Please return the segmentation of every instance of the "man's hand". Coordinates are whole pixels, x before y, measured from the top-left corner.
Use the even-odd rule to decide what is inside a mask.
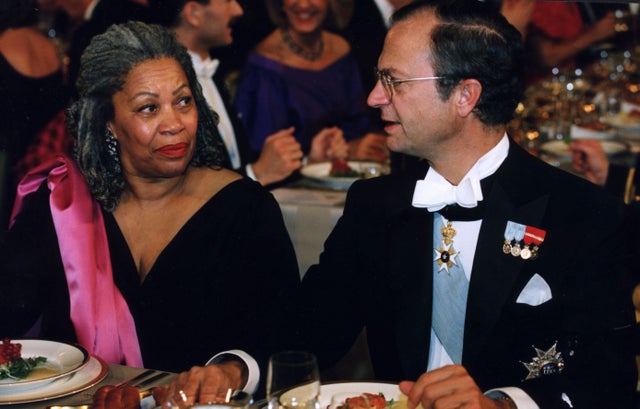
[[[279,131],[267,137],[264,143],[260,156],[256,162],[251,165],[258,181],[263,185],[265,185],[283,180],[302,166],[303,153],[299,144],[293,134],[295,128],[292,127]]]
[[[601,186],[605,185],[608,176],[609,166],[609,161],[599,141],[595,140],[581,139],[579,140],[573,140],[570,145],[573,157],[572,164],[572,168],[577,172],[584,175],[585,178],[592,182]]]
[[[371,160],[379,162],[385,162],[389,157],[389,152],[386,143],[386,135],[375,133],[369,133],[360,138],[356,139],[349,142],[349,153],[350,151],[349,159],[356,160]]]
[[[196,402],[204,403],[217,401],[221,396],[221,391],[225,391],[228,389],[241,389],[246,382],[243,365],[239,362],[233,361],[227,361],[222,363],[200,367],[192,367],[189,371],[181,373],[167,388],[163,389],[156,388],[154,391],[154,398],[158,404],[162,404],[163,408],[170,408],[166,401],[171,400],[181,405],[190,406]]]
[[[472,409],[496,409],[509,408],[507,401],[494,400],[484,395],[463,366],[459,365],[449,365],[423,374],[416,382],[404,381],[399,384],[401,392],[408,396],[408,409],[415,409],[419,403],[424,409],[443,408],[458,408],[462,407]]]
[[[349,147],[344,138],[342,130],[337,127],[333,127],[329,128],[324,128],[313,137],[309,157],[309,162],[313,163],[330,161],[335,158],[346,159],[349,152]]]

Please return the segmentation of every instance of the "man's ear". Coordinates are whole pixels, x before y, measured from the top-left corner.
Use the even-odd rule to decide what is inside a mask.
[[[193,26],[198,27],[200,26],[201,16],[201,6],[199,2],[193,1],[187,1],[184,6],[182,10],[182,16],[187,23]]]
[[[456,105],[461,116],[465,117],[475,109],[482,92],[482,86],[480,82],[474,79],[465,79],[458,84],[456,96]]]

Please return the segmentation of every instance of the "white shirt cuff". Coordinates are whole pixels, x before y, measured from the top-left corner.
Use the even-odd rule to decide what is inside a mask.
[[[255,359],[244,351],[235,349],[233,350],[224,351],[217,354],[208,361],[207,361],[206,365],[215,364],[222,362],[225,355],[232,355],[242,360],[248,368],[248,377],[247,382],[243,388],[243,391],[253,395],[257,389],[260,377],[260,369]]]
[[[252,164],[247,164],[245,167],[246,175],[250,178],[255,181],[259,181],[255,174],[251,165]]]
[[[525,392],[521,389],[516,387],[502,387],[489,390],[484,394],[489,397],[496,397],[502,394],[507,395],[515,404],[518,409],[540,409],[536,402]]]

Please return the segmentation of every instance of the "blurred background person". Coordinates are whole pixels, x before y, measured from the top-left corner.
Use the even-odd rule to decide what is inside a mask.
[[[636,166],[626,166],[615,163],[611,163],[599,140],[585,139],[575,139],[571,141],[570,147],[572,151],[572,166],[573,170],[588,180],[598,185],[603,187],[610,192],[618,196],[623,197],[625,202],[629,204],[636,201],[636,195],[639,193],[640,179],[636,171]]]
[[[363,86],[364,92],[368,93],[373,89],[377,81],[374,70],[377,66],[378,58],[381,52],[391,16],[393,12],[412,2],[412,0],[358,0],[353,2],[353,15],[344,29],[338,31],[349,43],[351,47],[351,52],[358,65]],[[418,158],[396,152],[390,152],[391,172],[418,172],[425,166]],[[377,132],[384,133],[382,121],[377,110],[367,106],[373,128]]]
[[[36,0],[1,0],[0,5],[0,96],[0,147],[4,156],[5,165],[0,165],[0,230],[6,229],[17,183],[16,165],[34,139],[37,133],[63,108],[65,102],[63,97],[64,79],[61,59],[53,42],[35,28],[38,20]]]
[[[282,129],[267,137],[262,150],[255,153],[251,152],[244,127],[231,101],[231,94],[219,65],[224,62],[210,57],[210,50],[230,45],[233,41],[232,28],[235,21],[243,15],[243,9],[237,1],[219,0],[151,0],[150,5],[162,23],[168,26],[176,33],[178,40],[187,47],[206,100],[219,117],[218,129],[223,138],[229,157],[231,168],[254,179],[265,185],[276,183],[286,178],[302,166],[303,153],[293,134],[293,128]],[[348,148],[340,133],[324,132],[312,147],[309,158],[311,162],[327,161],[336,156],[346,159]]]
[[[575,59],[591,47],[605,40],[613,37],[616,33],[616,17],[613,11],[604,10],[602,15],[596,13],[596,9],[588,3],[583,4],[573,1],[552,2],[537,0],[531,15],[531,19],[526,29],[525,47],[527,51],[527,83],[531,84],[537,82],[546,76],[550,76],[552,67],[565,68],[571,68],[575,66]],[[520,4],[526,7],[525,1]],[[583,14],[581,7],[585,8]]]
[[[260,151],[268,135],[280,129],[293,126],[295,135],[305,154],[309,153],[313,137],[325,128],[337,127],[349,144],[349,158],[387,161],[388,155],[383,134],[370,133],[371,125],[367,114],[362,84],[357,65],[350,52],[350,47],[345,39],[329,31],[324,27],[344,27],[351,15],[352,3],[348,1],[326,0],[269,0],[267,4],[270,18],[278,28],[271,33],[250,52],[238,87],[236,103],[248,133],[251,148]]]
[[[385,36],[389,26],[389,21],[392,13],[413,0],[355,0],[353,4],[353,13],[347,25],[338,32],[350,43],[352,54],[359,66],[364,91],[368,92],[373,89],[377,80],[374,74],[374,69],[377,65],[378,58],[382,50]],[[375,117],[380,117],[376,113]]]
[[[147,0],[59,0],[59,5],[68,17],[67,23],[72,26],[68,49],[68,77],[69,93],[72,98],[75,94],[74,87],[77,78],[80,65],[80,59],[84,50],[94,36],[103,33],[111,25],[131,21],[153,22],[152,14],[147,6]]]
[[[5,314],[0,323],[0,334],[17,339],[29,331],[35,337],[81,344],[91,353],[111,362],[180,372],[207,361],[215,352],[241,347],[261,361],[270,354],[269,334],[277,334],[278,305],[283,291],[290,291],[299,281],[297,261],[276,200],[257,183],[221,167],[225,152],[217,132],[215,114],[207,107],[187,52],[171,32],[159,26],[129,21],[95,37],[84,53],[78,83],[79,98],[69,109],[69,123],[76,145],[76,161],[64,156],[33,171],[24,180],[11,228],[0,250],[0,307]]]
[[[492,0],[500,10],[500,11],[510,23],[516,27],[521,34],[522,38],[526,38],[527,31],[537,0]]]

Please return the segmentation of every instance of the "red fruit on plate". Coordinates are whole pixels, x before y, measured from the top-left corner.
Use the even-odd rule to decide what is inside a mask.
[[[8,363],[16,360],[21,358],[21,351],[22,345],[18,343],[11,343],[10,338],[5,338],[2,340],[2,344],[0,344],[0,365]]]

